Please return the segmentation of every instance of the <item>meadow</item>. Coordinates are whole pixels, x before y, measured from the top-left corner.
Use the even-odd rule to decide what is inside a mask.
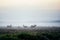
[[[1,29],[0,27],[0,40],[60,40],[60,27],[53,27],[49,28],[50,27],[43,29],[29,29],[31,30],[27,29]]]

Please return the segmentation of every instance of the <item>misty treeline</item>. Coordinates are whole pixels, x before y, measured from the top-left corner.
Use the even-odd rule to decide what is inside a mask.
[[[14,26],[10,24],[10,25],[5,26],[8,28],[12,28]],[[36,25],[31,25],[30,28],[34,28],[38,26]],[[28,26],[23,25],[22,27],[24,28],[28,28]],[[18,26],[16,27],[20,27],[22,26]]]

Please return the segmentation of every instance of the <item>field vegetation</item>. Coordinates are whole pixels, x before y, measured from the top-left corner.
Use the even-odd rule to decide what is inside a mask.
[[[0,40],[60,40],[60,27],[54,27],[53,29],[53,26],[50,30],[50,28],[46,29],[40,29],[42,30],[34,29],[29,30],[27,29],[22,30],[10,29],[0,29]]]

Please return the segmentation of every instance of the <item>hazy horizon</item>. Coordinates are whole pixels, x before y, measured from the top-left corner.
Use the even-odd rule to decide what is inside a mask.
[[[8,25],[12,24],[13,25],[24,25],[22,24],[26,25],[30,25],[34,24],[44,26],[48,26],[46,25],[53,26],[60,26],[60,1],[58,0],[0,0],[0,26]]]

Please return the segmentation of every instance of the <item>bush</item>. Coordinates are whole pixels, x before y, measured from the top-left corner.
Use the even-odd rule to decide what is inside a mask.
[[[41,33],[43,32],[39,33],[37,31],[36,35],[31,34],[26,32],[22,32],[20,33],[8,34],[1,34],[0,36],[0,40],[60,40],[60,33],[58,32],[56,33],[52,32],[54,33],[50,32],[46,33],[48,32]]]

